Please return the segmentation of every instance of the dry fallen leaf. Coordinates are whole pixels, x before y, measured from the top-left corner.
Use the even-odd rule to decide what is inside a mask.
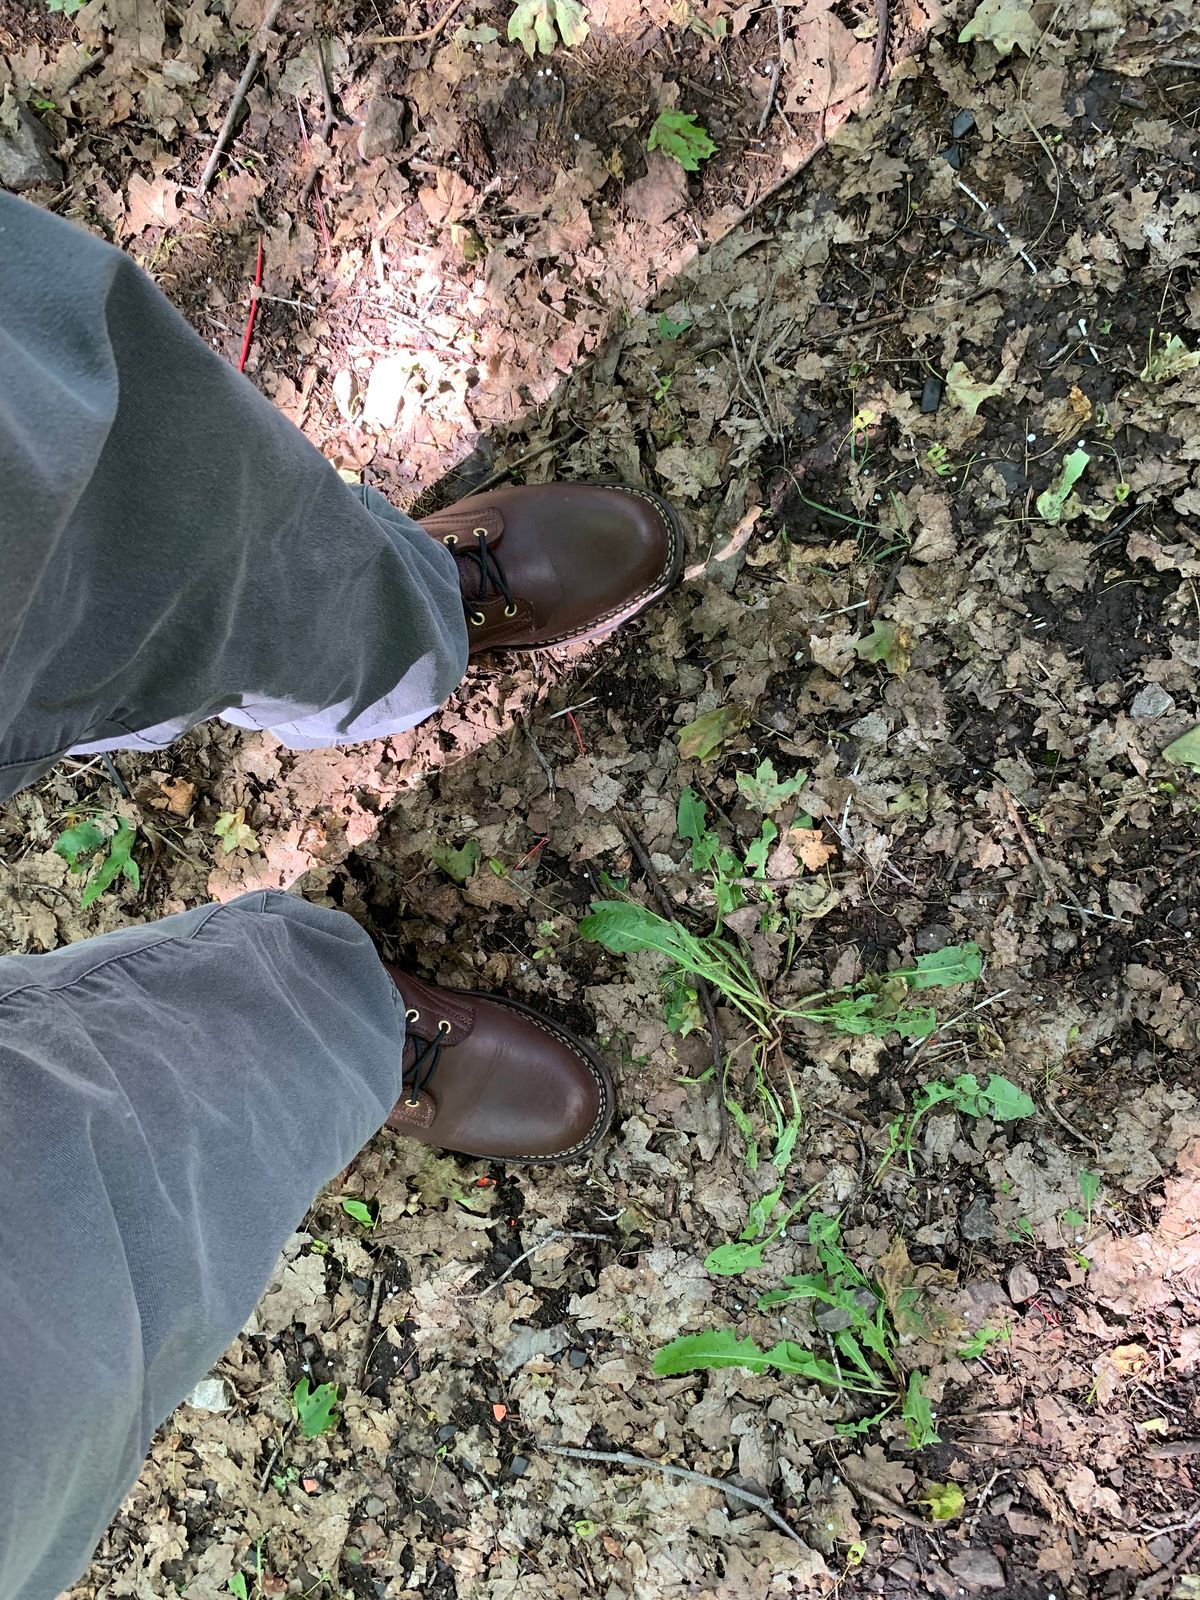
[[[826,842],[819,828],[797,827],[789,828],[787,835],[788,846],[802,865],[809,871],[819,871],[836,853],[836,845]]]

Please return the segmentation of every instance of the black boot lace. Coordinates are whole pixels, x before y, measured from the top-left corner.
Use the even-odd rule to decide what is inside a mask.
[[[517,607],[505,573],[495,553],[488,545],[486,528],[477,528],[472,531],[477,541],[477,548],[463,550],[462,555],[476,564],[478,571],[478,593],[472,597],[476,604],[469,612],[469,620],[474,627],[484,626],[486,615],[476,607],[497,594],[506,601],[504,615],[510,618],[516,615]]]
[[[420,1021],[420,1011],[414,1008],[407,1008],[406,1015],[410,1038],[414,1046],[414,1057],[403,1069],[402,1082],[408,1106],[417,1106],[420,1093],[427,1091],[440,1062],[452,1025],[445,1019],[438,1022],[435,1035],[428,1039],[412,1034],[413,1026]]]

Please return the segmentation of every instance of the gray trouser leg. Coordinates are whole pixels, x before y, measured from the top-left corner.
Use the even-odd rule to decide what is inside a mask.
[[[466,625],[451,553],[371,490],[353,490],[285,418],[198,337],[126,255],[53,215],[0,191],[0,800],[33,780],[67,750],[154,746],[209,716],[223,715],[245,727],[269,727],[286,744],[302,749],[369,738],[411,727],[447,699],[466,669]]]
[[[284,895],[258,893],[33,957],[0,957],[0,1436],[0,1600],[51,1600],[76,1579],[143,1462],[152,1432],[233,1340],[261,1294],[280,1248],[324,1182],[334,1176],[382,1123],[401,1092],[403,1006],[368,938],[349,917]]]

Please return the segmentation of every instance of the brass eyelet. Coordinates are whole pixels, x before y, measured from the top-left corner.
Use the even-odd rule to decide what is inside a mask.
[[[487,538],[489,530],[486,527],[478,526],[471,531],[474,537],[482,537]]]
[[[458,535],[451,533],[443,536],[443,543],[448,546],[456,545],[458,542]]]
[[[420,1020],[420,1010],[413,1008],[407,1008],[405,1013],[406,1017],[406,1022],[410,1023],[414,1023]]]
[[[469,620],[472,626],[481,627],[486,623],[486,617],[484,613],[478,611],[469,613]]]
[[[516,603],[505,606],[503,615],[507,618],[513,617],[517,614],[518,608]]]
[[[410,1108],[418,1108],[420,1103],[418,1098],[414,1097],[412,1098],[406,1099],[405,1104]]]
[[[437,1028],[440,1033],[450,1034],[452,1026],[448,1020],[443,1019],[437,1023]]]

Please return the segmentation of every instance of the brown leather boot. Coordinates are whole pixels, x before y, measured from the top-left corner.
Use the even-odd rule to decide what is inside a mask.
[[[617,485],[555,484],[504,488],[471,497],[425,519],[424,526],[455,554],[468,620],[471,655],[498,648],[527,649],[601,637],[642,611],[672,588],[682,569],[684,542],[678,516],[663,499],[643,489]]]
[[[608,1130],[616,1104],[610,1069],[579,1040],[542,1015],[510,999],[440,988],[385,963],[405,1002],[408,1027],[403,1059],[405,1093],[386,1121],[394,1131],[440,1148],[489,1159],[545,1163],[579,1159],[594,1148]]]

